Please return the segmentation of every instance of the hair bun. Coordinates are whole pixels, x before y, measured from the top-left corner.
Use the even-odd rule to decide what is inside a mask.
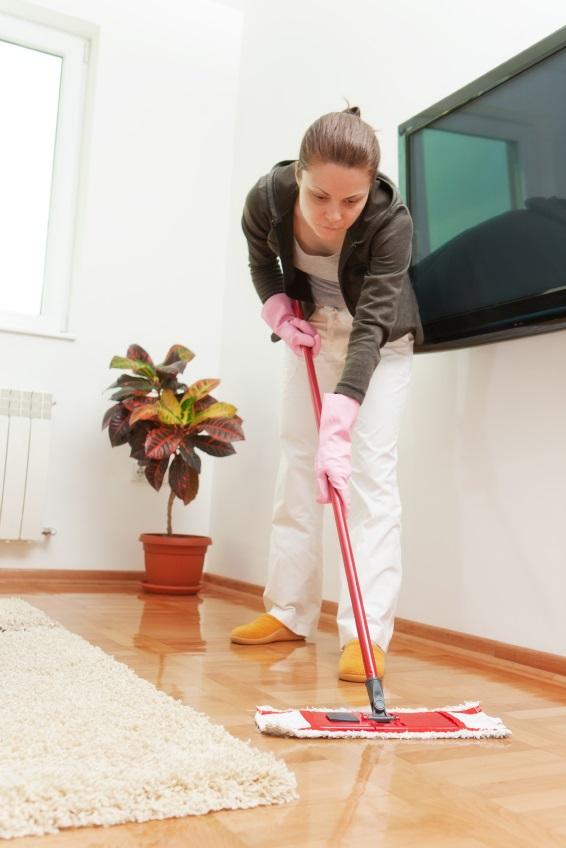
[[[342,110],[345,113],[354,115],[360,118],[361,118],[361,113],[360,108],[356,106],[352,106]]]

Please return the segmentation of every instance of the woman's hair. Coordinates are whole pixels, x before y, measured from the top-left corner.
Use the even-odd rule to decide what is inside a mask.
[[[360,108],[348,106],[344,111],[327,113],[319,118],[306,130],[301,143],[297,168],[298,173],[309,168],[314,162],[329,162],[350,167],[367,167],[373,181],[377,173],[380,157],[380,149],[374,129],[361,119]]]

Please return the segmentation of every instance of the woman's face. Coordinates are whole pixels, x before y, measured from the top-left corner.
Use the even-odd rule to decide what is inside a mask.
[[[370,174],[366,168],[345,166],[329,162],[319,162],[310,166],[308,170],[296,171],[299,194],[298,199],[300,211],[304,220],[320,240],[330,243],[342,240],[345,232],[356,220],[364,208],[371,186]]]

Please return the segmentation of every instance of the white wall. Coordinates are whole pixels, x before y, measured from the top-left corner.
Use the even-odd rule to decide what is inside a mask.
[[[208,559],[208,570],[246,581],[264,583],[278,451],[277,426],[281,346],[272,344],[259,317],[259,302],[249,278],[245,242],[238,225],[245,194],[258,177],[280,159],[296,157],[302,132],[319,114],[344,107],[343,96],[361,107],[363,117],[379,130],[384,172],[397,177],[397,125],[565,24],[563,0],[474,0],[465,2],[401,0],[386,5],[363,0],[348,4],[331,0],[288,0],[284,4],[250,0],[245,24],[237,118],[235,157],[221,371],[227,396],[239,406],[248,440],[238,446],[238,456],[216,463],[211,527],[215,542]],[[400,478],[404,508],[404,583],[398,613],[403,617],[555,653],[566,653],[566,618],[563,613],[566,485],[566,398],[561,363],[566,361],[566,332],[459,351],[418,356],[400,442]],[[332,525],[326,527],[325,597],[336,599],[339,562]]]
[[[0,333],[0,385],[54,392],[56,399],[53,446],[45,524],[57,528],[57,536],[41,545],[0,545],[1,567],[140,569],[139,531],[164,529],[165,495],[135,481],[127,447],[111,449],[99,422],[108,404],[101,391],[117,376],[106,364],[135,340],[159,358],[173,341],[185,343],[197,353],[187,377],[221,376],[220,397],[238,404],[248,441],[237,444],[237,456],[221,460],[205,457],[199,499],[186,509],[176,505],[176,530],[213,534],[207,569],[243,580],[264,583],[278,450],[277,425],[281,345],[271,345],[248,274],[245,244],[239,223],[243,199],[251,184],[277,160],[296,156],[304,128],[321,113],[344,107],[342,96],[361,106],[365,118],[379,130],[385,172],[397,177],[397,124],[565,24],[562,0],[478,0],[461,2],[400,0],[387,6],[363,0],[348,4],[334,1],[191,0],[43,0],[31,8],[49,23],[66,14],[89,22],[98,32],[93,53],[81,178],[71,320],[74,342]],[[399,615],[548,651],[565,652],[562,506],[566,501],[565,404],[560,365],[565,353],[566,334],[559,333],[472,349],[418,357],[400,444],[400,476],[404,508],[404,580]],[[340,565],[332,524],[327,522],[325,596],[335,599]],[[24,10],[19,0],[0,0],[1,11]],[[241,11],[246,13],[240,65]]]
[[[75,342],[0,332],[0,386],[53,392],[56,400],[45,524],[55,527],[58,535],[42,544],[0,543],[0,566],[28,568],[143,569],[143,557],[137,537],[141,531],[165,531],[166,486],[158,495],[145,482],[135,481],[128,446],[113,449],[99,427],[110,393],[101,393],[121,373],[107,368],[113,354],[125,354],[128,343],[138,342],[160,361],[172,343],[184,343],[198,355],[185,372],[188,380],[217,375],[220,369],[220,337],[226,270],[233,141],[242,18],[238,3],[224,4],[203,0],[167,0],[47,0],[30,8],[44,23],[67,26],[79,33],[86,29],[79,21],[59,20],[58,14],[88,21],[97,32],[91,59],[89,96],[82,166],[70,326]],[[212,482],[209,457],[204,457],[201,494],[187,509],[177,502],[174,511],[174,530],[208,533]],[[0,0],[1,11],[23,12],[25,4]]]

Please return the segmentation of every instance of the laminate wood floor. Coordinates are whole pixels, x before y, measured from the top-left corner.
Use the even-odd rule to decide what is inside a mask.
[[[271,848],[343,848],[371,846],[382,848],[557,848],[566,846],[566,681],[560,677],[526,670],[408,636],[395,636],[389,653],[385,689],[388,706],[439,706],[479,699],[487,712],[501,717],[514,736],[503,740],[379,741],[299,740],[264,737],[255,730],[253,715],[255,704],[342,706],[366,704],[364,686],[336,680],[338,646],[334,623],[324,616],[316,641],[256,647],[230,645],[227,634],[232,627],[250,619],[262,607],[259,598],[208,586],[199,597],[154,596],[138,592],[138,587],[82,592],[22,584],[1,588],[1,593],[23,597],[163,690],[204,713],[235,735],[282,758],[297,775],[300,799],[292,804],[101,828],[71,829],[57,835],[9,840],[10,848],[149,848],[185,846]]]

